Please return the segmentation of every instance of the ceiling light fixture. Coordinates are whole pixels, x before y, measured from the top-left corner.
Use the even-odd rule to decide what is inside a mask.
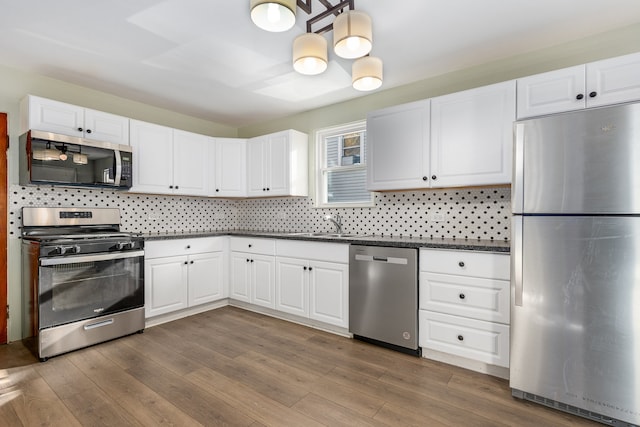
[[[351,10],[338,15],[334,21],[333,26],[334,52],[339,56],[348,59],[353,59],[362,57],[370,53],[372,46],[372,25],[371,18],[363,12]]]
[[[376,57],[366,56],[365,57],[355,60],[352,66],[352,84],[355,89],[361,91],[369,91],[377,89],[382,85],[383,75],[383,67],[381,59]]]
[[[313,33],[306,33],[297,37],[293,43],[293,66],[296,71],[302,74],[309,75],[316,75],[325,71],[328,63],[327,50],[327,40],[321,35]]]
[[[60,160],[61,153],[56,149],[51,147],[51,143],[47,141],[46,148],[42,149],[34,149],[32,154],[33,160],[48,161]]]
[[[86,154],[82,154],[81,151],[81,145],[79,148],[79,152],[73,154],[73,163],[81,165],[85,165],[88,164],[88,157]]]
[[[289,30],[295,24],[296,6],[296,0],[251,0],[250,4],[251,14],[251,18],[255,25],[264,30],[272,32],[281,32]]]
[[[60,150],[59,159],[59,160],[64,161],[66,161],[68,158],[67,151],[67,147],[63,144]]]
[[[317,0],[327,9],[306,21],[306,33],[296,37],[293,43],[293,66],[295,71],[307,75],[315,75],[324,72],[328,66],[327,41],[323,34],[330,31],[334,31],[333,40],[335,54],[342,58],[351,59],[359,59],[352,65],[352,82],[355,89],[362,91],[374,90],[382,86],[382,59],[368,56],[372,49],[372,20],[366,13],[355,10],[355,0],[343,0],[333,6],[328,0]],[[251,17],[258,27],[271,31],[285,31],[295,24],[296,5],[309,15],[312,15],[312,0],[251,0]],[[268,22],[275,22],[285,16],[289,17],[288,26],[282,24],[269,28]],[[312,26],[319,23],[325,24],[322,28],[313,31]],[[332,23],[326,24],[326,19],[332,15],[336,16]]]

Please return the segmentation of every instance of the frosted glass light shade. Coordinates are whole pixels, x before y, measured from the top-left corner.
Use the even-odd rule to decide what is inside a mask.
[[[289,30],[295,24],[296,4],[296,0],[250,0],[251,18],[255,25],[264,30],[272,32],[281,32]]]
[[[366,56],[355,61],[352,65],[352,84],[355,89],[361,91],[369,91],[377,89],[382,85],[383,77],[383,64],[381,58]]]
[[[335,18],[333,25],[333,33],[334,37],[333,41],[335,53],[342,58],[351,59],[358,58],[366,55],[372,50],[372,22],[370,17],[364,12],[354,10],[350,10],[342,13]]]
[[[306,33],[299,36],[294,39],[293,46],[293,66],[296,71],[302,74],[309,75],[314,75],[319,74],[325,71],[327,67],[328,58],[327,47],[327,40],[321,35],[313,33]]]

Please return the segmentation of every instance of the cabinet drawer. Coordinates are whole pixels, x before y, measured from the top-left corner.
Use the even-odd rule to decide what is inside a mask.
[[[451,314],[481,320],[509,324],[510,318],[510,281],[489,279],[420,272],[420,308],[446,314]]]
[[[422,249],[420,252],[420,271],[447,274],[509,280],[510,278],[510,255],[482,252],[441,250],[427,249]]]
[[[230,246],[231,251],[270,255],[275,255],[275,240],[273,239],[250,238],[240,237],[231,237]]]
[[[437,313],[420,309],[419,316],[419,345],[424,348],[443,352],[494,365],[505,367],[509,367],[509,326]]]
[[[182,239],[154,240],[145,242],[145,258],[149,259],[153,258],[184,255],[200,253],[222,251],[224,249],[226,237],[222,236],[220,237],[209,237]]]
[[[305,241],[276,240],[276,252],[277,256],[315,260],[340,263],[348,263],[349,259],[349,245],[344,243],[311,242]]]

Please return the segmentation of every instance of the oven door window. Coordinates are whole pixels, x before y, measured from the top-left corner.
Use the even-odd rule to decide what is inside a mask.
[[[43,260],[40,267],[39,312],[39,325],[41,329],[144,306],[143,255],[114,258],[114,253],[105,255],[74,256]]]

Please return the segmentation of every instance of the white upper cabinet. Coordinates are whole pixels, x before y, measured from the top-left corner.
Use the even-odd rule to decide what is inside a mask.
[[[250,139],[247,143],[247,197],[294,196],[308,196],[308,135],[292,130],[288,130]]]
[[[124,117],[104,112],[89,109],[74,105],[39,97],[29,95],[21,101],[21,133],[30,130],[37,130],[84,138],[98,141],[129,145],[129,119]]]
[[[518,119],[561,112],[571,111],[586,108],[640,100],[640,53],[632,54],[553,71],[522,78],[517,80],[518,114]]]
[[[130,190],[134,192],[169,194],[173,193],[173,129],[158,125],[132,120],[130,128],[131,132],[131,144],[133,151],[133,184]]]
[[[448,187],[501,184],[511,183],[511,173],[513,123],[515,119],[516,87],[515,80],[473,89],[431,99],[431,150],[430,159],[431,187]]]
[[[587,107],[593,107],[640,100],[640,53],[637,53],[590,63],[586,65],[587,87]]]
[[[173,130],[173,179],[174,193],[179,194],[202,196],[206,196],[208,192],[208,160],[209,146],[213,143],[213,139],[210,137],[180,130]]]
[[[578,110],[584,108],[586,104],[584,92],[585,88],[585,69],[584,65],[572,67],[531,76],[517,80],[517,119],[548,114],[557,112]]]
[[[209,168],[210,175],[209,182],[209,196],[218,197],[246,197],[247,191],[246,174],[246,166],[247,162],[246,153],[246,140],[235,138],[215,138],[215,143],[210,146],[210,151],[209,164],[214,166]]]
[[[131,145],[133,149],[133,185],[130,191],[147,193],[196,195],[201,196],[207,195],[208,169],[208,145],[212,143],[211,138],[154,124],[131,120]]]
[[[367,189],[371,191],[422,188],[429,187],[429,159],[430,99],[370,112],[367,116]]]

